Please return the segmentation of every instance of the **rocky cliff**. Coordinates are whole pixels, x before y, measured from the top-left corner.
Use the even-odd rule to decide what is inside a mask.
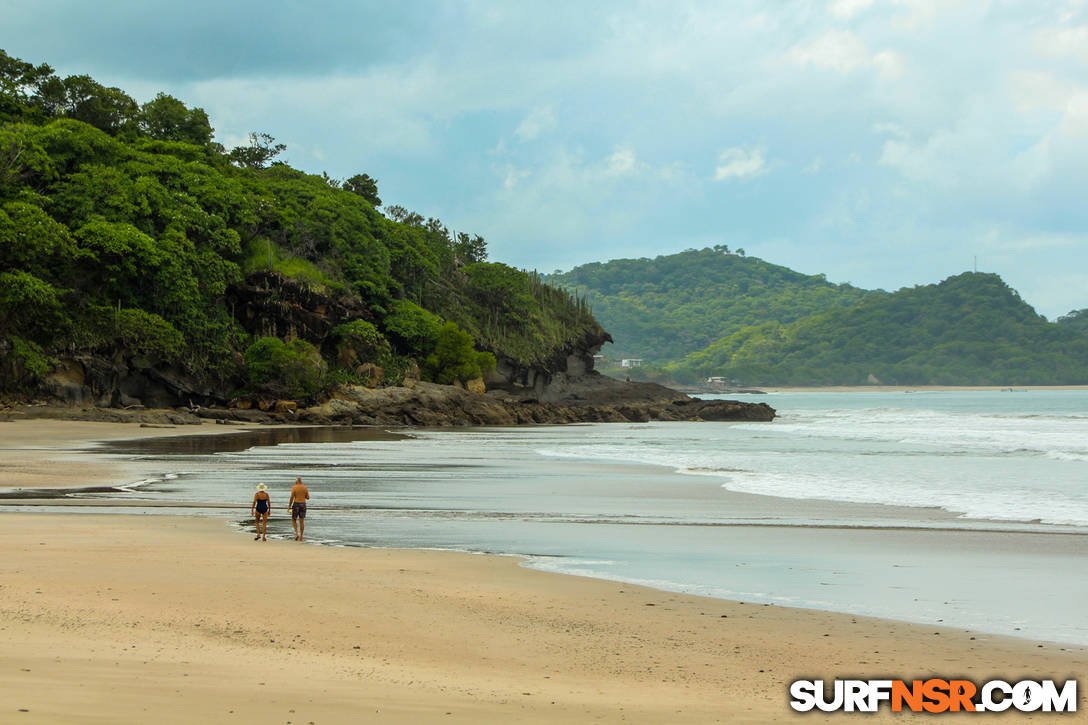
[[[691,420],[714,421],[772,421],[776,412],[764,403],[698,400],[649,384],[633,383],[624,391],[598,389],[594,394],[556,402],[516,396],[499,390],[480,395],[458,387],[419,382],[412,385],[377,388],[346,385],[315,406],[301,407],[294,401],[264,401],[256,407],[247,400],[235,400],[232,407],[194,405],[175,409],[148,410],[140,406],[125,408],[76,407],[52,405],[15,406],[0,411],[0,418],[47,417],[152,424],[181,425],[207,420],[316,425],[390,425],[433,426],[555,424],[582,422],[635,422]]]
[[[765,405],[700,401],[656,384],[620,382],[592,371],[593,356],[611,336],[602,330],[588,333],[534,365],[519,364],[496,350],[497,365],[486,381],[487,392],[421,382],[410,376],[399,386],[376,388],[348,384],[310,404],[261,394],[235,395],[244,382],[241,376],[215,386],[190,375],[179,365],[123,350],[78,353],[60,357],[38,391],[36,410],[23,408],[33,414],[75,417],[115,421],[119,415],[105,409],[127,410],[141,422],[180,423],[206,418],[268,422],[435,425],[483,424],[498,425],[592,421],[706,420],[772,420],[775,411]],[[336,326],[355,319],[371,320],[370,312],[354,298],[328,296],[275,273],[261,272],[229,288],[225,301],[240,326],[250,335],[307,339],[329,355],[335,354],[331,333]],[[241,355],[236,352],[234,361],[241,372]]]

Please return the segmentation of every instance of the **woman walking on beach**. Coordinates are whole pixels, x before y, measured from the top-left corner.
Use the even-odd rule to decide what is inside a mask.
[[[259,483],[251,507],[251,513],[255,518],[257,534],[255,540],[261,539],[267,541],[266,535],[267,531],[267,520],[270,510],[270,496],[267,492],[265,483]]]

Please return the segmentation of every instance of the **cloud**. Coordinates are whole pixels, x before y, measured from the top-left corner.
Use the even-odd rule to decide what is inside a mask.
[[[1040,110],[1061,112],[1065,110],[1075,89],[1073,84],[1057,77],[1053,73],[1047,72],[1023,70],[1013,70],[1007,77],[1008,93],[1017,111],[1021,113],[1028,113]]]
[[[606,164],[607,174],[618,176],[628,175],[636,171],[637,163],[635,154],[630,148],[617,148],[607,159]]]
[[[506,164],[503,168],[503,189],[506,191],[512,191],[522,180],[527,178],[531,175],[531,171],[524,169],[519,169],[511,164]]]
[[[342,177],[365,172],[379,180],[382,198],[487,237],[497,260],[545,269],[619,256],[665,253],[724,239],[782,264],[871,287],[925,283],[970,264],[975,240],[988,229],[1001,227],[1005,239],[1088,239],[1088,50],[1085,0],[1018,2],[975,0],[796,0],[792,2],[685,0],[668,3],[563,0],[547,3],[330,0],[315,8],[287,0],[169,3],[164,0],[123,0],[96,4],[70,0],[0,1],[8,53],[124,88],[143,102],[161,90],[208,111],[220,141],[232,146],[256,129],[288,143],[285,159],[305,170]],[[1025,297],[1046,286],[1053,268],[1088,267],[1088,250],[1082,245],[1040,247],[1009,264]],[[1058,312],[1088,305],[1081,287],[1049,289]]]
[[[850,19],[855,15],[867,9],[873,5],[874,0],[834,0],[829,7],[831,13],[835,16],[841,19]]]
[[[892,24],[900,30],[913,33],[934,27],[937,23],[938,18],[946,19],[952,17],[958,12],[977,13],[985,15],[991,4],[990,0],[892,0],[892,4],[905,9],[905,13],[895,16],[892,20]]]
[[[1088,63],[1088,24],[1077,26],[1053,27],[1042,29],[1036,32],[1033,39],[1034,48],[1040,54],[1053,57],[1066,58],[1081,63]]]
[[[847,73],[857,68],[869,65],[871,61],[871,55],[865,43],[851,32],[842,30],[829,30],[810,42],[793,46],[785,55],[786,60],[801,67],[811,66],[836,70],[842,73]]]
[[[758,149],[749,149],[741,147],[735,147],[724,150],[719,156],[719,163],[716,168],[714,178],[717,181],[755,177],[767,172],[767,167],[762,150]]]
[[[2,2],[6,37],[34,36],[27,59],[65,68],[66,73],[116,74],[144,79],[198,80],[301,76],[359,70],[394,59],[416,55],[420,37],[436,34],[448,19],[449,11],[429,3],[402,1],[394,17],[379,0],[325,0],[319,7],[306,3],[260,0],[166,2],[162,0],[113,0],[108,3],[89,3],[78,0],[41,0],[31,3]]]
[[[792,46],[783,56],[786,61],[798,66],[832,70],[845,74],[861,68],[876,68],[881,76],[892,79],[899,77],[903,73],[904,61],[899,54],[890,50],[885,50],[874,53],[870,51],[868,45],[855,34],[844,30],[834,29],[827,31],[810,41]]]
[[[531,141],[536,139],[542,134],[554,130],[557,125],[557,118],[554,109],[550,106],[539,106],[532,109],[528,115],[524,118],[515,131],[515,135],[523,141]]]

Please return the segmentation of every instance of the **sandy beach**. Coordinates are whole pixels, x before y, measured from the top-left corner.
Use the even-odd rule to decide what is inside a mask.
[[[55,420],[51,419],[0,421],[0,488],[52,489],[130,483],[139,479],[144,469],[133,463],[122,464],[91,453],[97,442],[141,438],[155,438],[188,435],[223,435],[260,427],[251,424],[215,425],[212,420],[200,425],[182,426],[142,427],[135,424]]]
[[[0,516],[0,723],[162,723],[553,722],[677,723],[756,722],[823,717],[789,710],[787,684],[796,678],[956,676],[974,680],[1071,679],[1088,672],[1088,649],[826,612],[707,599],[617,583],[540,572],[518,567],[518,559],[446,552],[322,547],[283,541],[256,542],[219,520],[185,517],[17,512]],[[41,477],[20,473],[11,462],[44,456],[53,463],[40,469],[69,485],[129,478],[139,472],[103,458],[94,469],[79,462],[80,441],[196,431],[147,429],[106,424],[25,421],[0,424],[0,463],[10,485],[40,487]],[[1083,711],[1073,716],[1036,714],[1033,720],[1087,721]],[[891,720],[887,710],[867,719]],[[248,502],[240,502],[239,519],[248,512]],[[1003,715],[1008,723],[1032,718]]]

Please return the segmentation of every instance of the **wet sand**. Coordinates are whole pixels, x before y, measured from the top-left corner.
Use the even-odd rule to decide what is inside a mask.
[[[0,489],[69,489],[85,487],[126,485],[142,480],[158,468],[122,456],[183,454],[241,450],[250,446],[294,442],[326,442],[368,439],[389,439],[401,437],[379,428],[311,427],[285,427],[250,424],[218,425],[210,422],[199,425],[141,427],[135,424],[37,419],[0,422]]]
[[[186,435],[222,435],[257,426],[250,425],[226,426],[216,425],[211,421],[202,425],[153,428],[142,428],[135,424],[53,420],[48,418],[0,422],[0,488],[48,489],[131,483],[140,480],[145,471],[141,466],[93,454],[98,442],[124,439],[174,437]]]

